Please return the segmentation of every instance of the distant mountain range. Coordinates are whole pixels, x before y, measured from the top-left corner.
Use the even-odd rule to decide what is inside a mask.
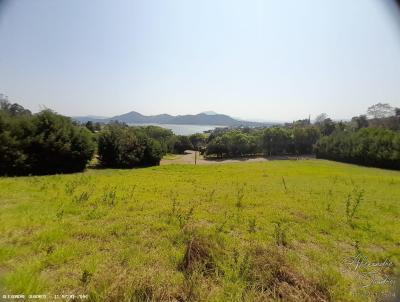
[[[72,118],[77,121],[83,123],[90,121],[95,122],[108,123],[112,121],[116,121],[131,124],[172,124],[203,125],[228,126],[242,126],[255,127],[270,126],[275,123],[266,123],[246,121],[235,119],[227,115],[215,113],[216,112],[209,111],[193,115],[180,115],[176,116],[165,114],[146,116],[134,111],[128,113],[108,118],[104,117],[89,116],[73,117]]]

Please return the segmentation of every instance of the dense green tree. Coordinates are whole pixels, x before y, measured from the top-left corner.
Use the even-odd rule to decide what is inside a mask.
[[[368,127],[369,125],[368,120],[366,115],[359,115],[361,116],[353,117],[352,120],[351,120],[355,130],[359,130],[359,129]]]
[[[320,132],[318,128],[314,126],[309,126],[305,127],[295,127],[293,130],[293,139],[294,143],[295,151],[298,154],[311,154],[313,151],[313,147],[314,145],[320,137],[321,136]]]
[[[140,162],[144,155],[144,144],[141,143],[140,139],[133,129],[126,126],[111,124],[106,126],[100,134],[98,140],[98,150],[99,160],[102,165],[108,167],[130,168],[139,165]]]
[[[336,125],[334,121],[332,119],[328,118],[322,122],[316,125],[319,127],[319,128],[322,135],[327,136],[331,134],[335,131],[336,127]]]
[[[154,139],[150,138],[146,138],[146,146],[144,152],[143,159],[142,161],[143,165],[159,165],[162,158],[165,153],[163,149],[162,144],[158,141]]]
[[[189,139],[194,149],[198,151],[202,151],[205,147],[206,146],[207,138],[205,134],[197,133],[189,136]]]
[[[222,136],[217,136],[207,144],[206,153],[206,155],[214,155],[214,154],[221,158],[222,157],[226,154],[228,154],[228,148],[227,144],[224,140]]]
[[[290,149],[291,139],[291,134],[289,130],[285,128],[281,127],[271,127],[273,128],[268,128],[263,131],[261,138],[261,146],[262,152],[266,155],[280,155],[286,153]]]
[[[181,135],[177,135],[179,136],[176,136],[173,148],[175,153],[182,154],[187,150],[193,150],[194,148],[191,142],[190,141],[188,136]]]
[[[386,103],[378,103],[374,105],[373,105],[368,108],[367,113],[370,117],[375,118],[384,118],[392,116],[395,114],[395,108]]]
[[[2,109],[0,115],[0,174],[14,175],[67,173],[79,171],[83,170],[92,157],[94,152],[94,146],[90,132],[84,128],[74,125],[70,119],[59,115],[49,110],[45,110],[37,114],[33,115],[25,111],[23,107],[18,105],[10,108],[19,108],[16,110]]]
[[[3,95],[0,95],[0,111],[11,116],[31,115],[31,112],[20,105],[16,103],[11,104]]]
[[[159,142],[164,153],[170,152],[171,154],[174,150],[173,149],[174,142],[173,139],[175,137],[173,133],[170,129],[166,129],[161,127],[150,125],[151,126],[142,127],[140,128],[144,130],[145,135]]]
[[[89,122],[86,122],[85,127],[93,133],[97,132],[101,130],[101,124],[99,122],[95,122],[95,123],[91,121],[87,121]]]
[[[142,129],[114,123],[104,127],[99,136],[98,143],[98,150],[99,160],[102,166],[106,167],[125,168],[131,168],[136,166],[157,165],[159,164],[162,157],[165,154],[160,142],[147,136]]]
[[[45,174],[82,171],[86,166],[87,162],[91,160],[94,152],[94,145],[92,141],[90,133],[87,129],[73,125],[71,119],[56,114],[49,110],[45,110],[34,116],[33,123],[35,131],[35,135],[33,136],[29,146],[28,153],[31,159],[32,170],[36,173]]]

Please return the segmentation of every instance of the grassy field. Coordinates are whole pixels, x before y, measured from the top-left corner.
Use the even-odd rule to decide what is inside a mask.
[[[129,170],[89,170],[81,174],[38,177],[0,178],[0,294],[75,294],[88,294],[88,300],[101,301],[359,301],[373,301],[390,293],[390,286],[399,270],[400,258],[400,172],[369,168],[318,160],[305,160],[196,166],[186,165],[171,165]],[[378,267],[357,266],[355,259],[383,264]]]

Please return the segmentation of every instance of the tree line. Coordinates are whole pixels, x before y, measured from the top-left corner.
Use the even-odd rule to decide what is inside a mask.
[[[367,114],[354,117],[349,121],[334,121],[325,114],[318,115],[313,123],[308,119],[300,120],[275,127],[260,129],[215,129],[208,138],[204,150],[206,156],[224,158],[260,155],[268,156],[279,155],[289,155],[316,154],[317,158],[321,158],[383,168],[400,169],[400,109],[392,107],[388,104],[379,103],[368,108]]]
[[[114,123],[107,125],[95,125],[91,124],[81,125],[64,116],[47,109],[35,114],[16,103],[12,104],[6,99],[0,97],[0,175],[14,176],[19,175],[41,175],[63,173],[69,173],[83,171],[96,153],[98,157],[98,165],[103,167],[128,168],[139,166],[158,165],[164,153],[171,152],[179,142],[179,138],[176,138],[170,130],[152,126],[146,127],[130,127],[124,124]]]
[[[379,167],[393,169],[400,169],[400,133],[398,132],[382,128],[363,128],[355,132],[343,131],[338,131],[329,136],[322,137],[317,143],[315,150],[317,158],[321,158],[345,162],[369,166]]]
[[[166,153],[176,153],[181,154],[186,150],[198,150],[207,157],[227,158],[258,155],[269,156],[315,154],[319,158],[341,161],[385,168],[400,169],[400,108],[394,108],[387,104],[377,104],[368,108],[367,115],[360,115],[347,122],[335,122],[325,114],[319,115],[312,124],[309,118],[269,128],[217,128],[209,134],[195,134],[188,136],[176,135],[170,130],[155,126],[133,127],[122,123],[114,122],[105,125],[96,123],[79,124],[66,117],[47,109],[35,114],[16,103],[12,104],[6,99],[0,97],[0,175],[36,175],[77,172],[85,169],[95,155],[100,167],[123,168],[157,165]]]
[[[214,156],[219,157],[234,157],[258,155],[271,156],[277,155],[296,154],[298,155],[311,153],[314,145],[321,135],[320,130],[313,125],[308,125],[304,126],[298,126],[291,128],[281,126],[262,129],[252,129],[248,128],[242,129],[219,129],[211,134],[206,145],[205,154],[210,157]]]
[[[98,158],[97,165],[101,167],[120,168],[128,168],[144,166],[158,165],[162,157],[167,153],[182,153],[186,150],[205,148],[205,134],[195,134],[190,136],[174,135],[171,130],[155,126],[137,127],[132,127],[122,123],[114,122],[107,125],[89,122],[85,124],[80,124],[66,117],[47,109],[35,114],[16,103],[11,103],[0,94],[0,175],[40,175],[78,172],[84,170],[93,158]]]

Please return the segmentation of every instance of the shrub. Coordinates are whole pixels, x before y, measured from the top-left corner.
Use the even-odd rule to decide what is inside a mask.
[[[293,137],[295,150],[297,154],[311,154],[313,150],[313,147],[321,135],[319,129],[316,127],[312,126],[308,126],[306,127],[295,127],[293,130]]]
[[[161,144],[159,141],[149,138],[146,141],[146,147],[144,152],[143,163],[149,165],[159,165],[160,162],[162,158],[165,153]]]
[[[144,155],[144,145],[140,140],[140,139],[133,129],[126,126],[115,124],[107,126],[100,134],[98,141],[98,153],[101,164],[106,167],[127,168],[134,167],[140,163]]]
[[[91,159],[94,153],[94,145],[90,133],[86,128],[75,126],[69,118],[58,115],[48,110],[46,110],[34,116],[33,123],[35,133],[27,149],[32,171],[37,174],[49,174],[81,171],[85,169],[86,165]]]
[[[14,175],[68,173],[82,171],[88,162],[92,158],[94,151],[94,147],[89,131],[81,127],[74,125],[69,118],[59,115],[49,110],[45,110],[35,115],[30,115],[27,111],[20,107],[14,106],[20,114],[9,114],[4,110],[1,111],[0,118],[0,175]]]
[[[218,157],[222,157],[223,155],[228,153],[228,149],[227,145],[223,139],[222,137],[216,137],[207,144],[206,153],[208,155],[216,154]]]
[[[173,140],[175,136],[171,130],[156,126],[150,125],[152,126],[149,126],[137,128],[142,130],[145,136],[157,141],[160,145],[162,149],[163,153],[171,152],[172,154],[173,150],[173,142],[171,145],[171,140]]]
[[[159,141],[157,141],[146,136],[142,130],[118,124],[112,124],[105,127],[99,135],[98,144],[98,154],[101,165],[105,167],[124,168],[131,168],[136,166],[153,165],[158,165],[162,157],[165,153]]]
[[[180,136],[176,136],[173,149],[174,149],[174,152],[179,154],[183,154],[185,150],[191,150],[194,148],[192,144],[187,136],[179,135]]]
[[[196,151],[201,151],[205,148],[207,139],[205,135],[203,134],[197,133],[189,136],[189,139],[193,147]]]
[[[263,131],[261,139],[262,150],[265,155],[280,155],[286,153],[290,149],[291,141],[291,134],[289,130],[284,128],[278,127],[274,127],[272,128],[268,128]]]

